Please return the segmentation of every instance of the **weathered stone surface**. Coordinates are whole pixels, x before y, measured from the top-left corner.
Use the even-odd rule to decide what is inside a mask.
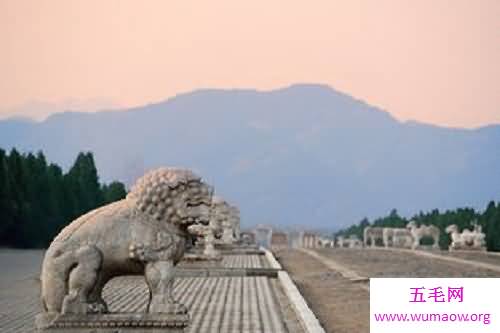
[[[184,258],[188,260],[221,260],[222,258],[220,252],[215,249],[216,238],[220,239],[223,233],[223,224],[226,217],[223,210],[225,201],[219,197],[213,197],[211,205],[210,223],[206,226],[200,225],[194,225],[189,228],[190,232],[191,233],[196,236],[196,248],[191,250],[189,254]],[[200,247],[202,250],[201,254],[199,251]]]
[[[150,313],[146,314],[136,313],[95,314],[83,316],[80,314],[55,314],[43,313],[36,316],[36,325],[38,328],[38,332],[49,333],[110,333],[123,332],[146,333],[183,333],[189,322],[189,316],[185,314],[170,315],[172,314]]]
[[[255,234],[253,232],[245,231],[244,232],[240,232],[240,244],[244,245],[245,246],[256,246]]]
[[[172,294],[174,267],[183,256],[189,235],[188,227],[199,224],[209,224],[212,189],[190,170],[171,168],[162,168],[150,172],[140,178],[125,199],[90,212],[72,222],[54,240],[45,254],[41,275],[41,298],[44,313],[38,323],[48,323],[47,318],[55,318],[54,326],[39,326],[40,330],[58,328],[59,323],[66,325],[66,319],[86,325],[97,318],[108,319],[114,315],[96,317],[96,314],[108,313],[108,307],[102,296],[102,288],[113,277],[124,275],[144,274],[149,287],[150,295],[146,310],[149,314],[184,314],[188,311],[185,306],[175,301]],[[142,314],[132,324],[152,323],[154,315]],[[167,317],[151,325],[166,325]]]
[[[369,244],[372,248],[373,247],[377,246],[377,241],[380,240],[383,244],[383,228],[381,227],[377,227],[367,226],[369,227],[365,227],[364,232],[363,243],[366,248]]]
[[[235,206],[230,205],[227,201],[220,197],[214,197],[212,207],[212,213],[213,217],[211,223],[216,231],[217,244],[235,244],[240,238],[240,214],[239,209]]]
[[[383,228],[383,242],[385,247],[391,247],[412,248],[414,241],[413,236],[410,230],[406,228],[390,228],[386,227],[388,228]]]
[[[482,231],[482,227],[476,223],[473,222],[473,231],[465,229],[460,233],[458,229],[458,226],[454,224],[450,225],[446,228],[446,232],[450,234],[451,239],[451,243],[449,246],[450,251],[458,250],[475,251],[486,251],[486,244],[485,239],[486,235]]]
[[[229,211],[229,220],[232,230],[232,236],[233,242],[236,242],[240,240],[240,212],[238,207],[231,205]]]
[[[418,227],[415,221],[410,221],[407,225],[407,229],[409,229],[413,238],[413,242],[412,249],[415,249],[420,246],[421,239],[424,237],[431,237],[433,240],[433,248],[438,249],[439,247],[440,229],[433,225],[422,225]]]

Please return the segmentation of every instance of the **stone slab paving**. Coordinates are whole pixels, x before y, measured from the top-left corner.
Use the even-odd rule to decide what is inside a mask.
[[[223,255],[222,260],[219,261],[215,260],[207,262],[199,260],[197,261],[184,261],[179,264],[179,267],[184,268],[198,267],[202,268],[209,267],[236,268],[270,268],[269,262],[263,252],[263,255],[253,254],[243,254]]]
[[[290,323],[295,320],[283,315],[289,305],[275,279],[262,276],[256,277],[189,277],[176,279],[174,291],[175,296],[188,306],[192,320],[188,332],[249,332],[301,332],[296,326],[292,331]],[[0,250],[0,333],[34,333],[34,316],[40,312],[39,289],[39,269],[43,254],[43,251],[22,251]],[[129,312],[144,311],[149,296],[143,277],[136,277],[121,277],[113,279],[104,289],[104,297],[112,312]],[[246,258],[236,255],[228,257],[226,264],[232,267],[261,267],[266,264],[262,259],[266,257],[257,255]]]
[[[264,255],[226,255],[223,257],[222,266],[229,268],[269,268],[269,263]]]

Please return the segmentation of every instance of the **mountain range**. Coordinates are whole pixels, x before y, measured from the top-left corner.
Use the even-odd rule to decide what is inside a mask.
[[[188,167],[197,171],[216,187],[218,193],[241,208],[243,226],[265,223],[281,226],[304,226],[308,228],[333,230],[357,222],[365,216],[370,218],[385,215],[394,207],[404,216],[436,208],[443,209],[467,206],[483,209],[489,200],[500,200],[500,124],[473,129],[449,128],[414,122],[401,122],[387,112],[324,85],[298,84],[285,88],[271,91],[206,89],[178,95],[162,102],[128,109],[96,112],[67,112],[55,114],[40,122],[23,119],[0,120],[0,147],[7,149],[14,147],[24,152],[42,150],[49,160],[69,168],[79,151],[93,151],[101,179],[105,181],[120,180],[130,184],[146,170],[163,165]]]

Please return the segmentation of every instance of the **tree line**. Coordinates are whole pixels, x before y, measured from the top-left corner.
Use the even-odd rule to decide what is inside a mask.
[[[125,185],[119,182],[113,182],[109,184],[100,184],[92,152],[81,152],[66,174],[61,167],[53,163],[48,164],[43,152],[22,154],[14,148],[8,153],[0,148],[0,246],[22,248],[41,248],[46,247],[60,230],[75,218],[99,206],[124,198],[126,194]]]
[[[472,208],[460,208],[453,210],[448,210],[441,212],[437,209],[425,213],[421,212],[408,219],[399,215],[396,209],[393,209],[388,216],[378,218],[371,222],[366,218],[362,219],[359,223],[337,232],[335,236],[341,236],[355,235],[363,239],[363,229],[368,226],[404,228],[409,221],[413,220],[419,225],[436,225],[441,231],[439,244],[442,249],[447,249],[451,241],[449,234],[445,233],[445,228],[449,225],[456,224],[461,232],[465,229],[473,230],[472,222],[475,221],[482,226],[482,230],[486,235],[487,251],[500,251],[500,202],[496,203],[491,201],[482,213]]]

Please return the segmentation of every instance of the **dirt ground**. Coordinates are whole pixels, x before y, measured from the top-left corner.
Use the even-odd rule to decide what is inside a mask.
[[[371,277],[437,277],[500,277],[500,272],[493,271],[470,266],[466,266],[456,263],[419,256],[408,252],[404,253],[380,249],[378,250],[356,249],[317,249],[316,251],[325,257],[330,258],[341,264],[346,266],[364,276]],[[467,259],[471,261],[485,262],[490,263],[492,259],[487,257],[476,254],[470,254]],[[462,258],[463,254],[456,254],[456,256]]]
[[[369,293],[352,282],[347,280],[337,273],[329,270],[321,263],[317,260],[302,252],[288,249],[274,252],[285,270],[286,269],[299,289],[309,305],[318,318],[320,322],[327,332],[340,333],[369,333]]]
[[[361,288],[359,282],[353,282],[343,277],[338,273],[329,269],[318,260],[303,252],[296,250],[289,249],[274,251],[278,259],[297,285],[309,305],[327,332],[336,333],[360,333],[369,332],[369,293]],[[368,277],[500,277],[500,272],[475,267],[447,261],[419,256],[408,252],[403,253],[379,249],[375,250],[365,249],[315,249],[320,255],[362,275]],[[500,266],[500,256],[481,253],[460,253],[436,252],[436,254],[450,256],[477,262],[481,262]]]

